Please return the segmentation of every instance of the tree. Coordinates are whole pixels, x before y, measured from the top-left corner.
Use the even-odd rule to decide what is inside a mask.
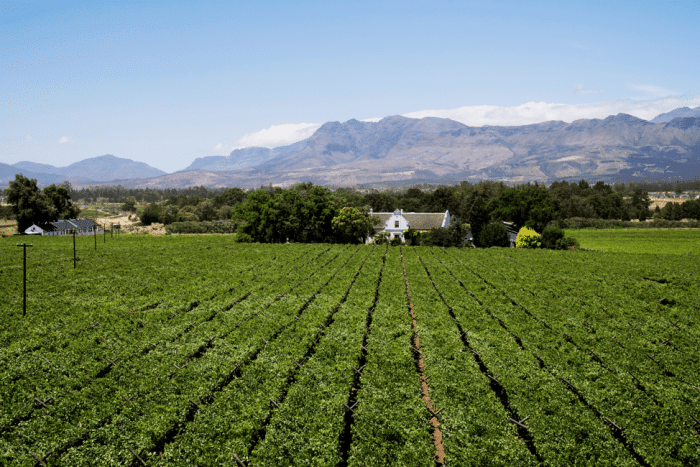
[[[79,215],[79,209],[71,203],[69,190],[64,186],[49,185],[43,192],[38,186],[36,179],[29,179],[18,173],[15,180],[11,181],[7,193],[7,202],[12,205],[12,211],[17,219],[18,231],[22,232],[33,224],[40,224],[64,218],[73,218]]]
[[[507,231],[501,222],[492,222],[485,226],[479,235],[478,242],[483,248],[494,247],[506,247],[510,246],[510,240]]]
[[[145,225],[150,225],[155,222],[161,222],[162,210],[161,206],[155,203],[150,203],[143,211],[140,216],[141,222]]]
[[[509,188],[501,193],[498,198],[491,200],[488,205],[492,218],[506,220],[514,223],[518,229],[524,226],[532,227],[537,231],[542,231],[550,221],[558,217],[560,212],[558,201],[551,196],[545,189],[538,186],[527,186],[521,189]]]
[[[72,188],[69,182],[64,182],[64,184],[57,186],[52,184],[44,189],[44,194],[52,205],[56,213],[55,215],[57,219],[64,219],[77,218],[81,210],[71,202],[71,192]]]
[[[203,201],[197,205],[195,209],[195,213],[199,221],[203,222],[216,220],[218,217],[218,213],[212,202],[208,201]]]
[[[235,187],[227,190],[214,198],[212,201],[214,205],[217,209],[223,206],[234,206],[244,201],[247,195],[242,189]]]
[[[483,229],[489,222],[490,216],[483,198],[477,197],[472,204],[469,214],[469,220],[473,241],[475,246],[479,247],[481,246],[479,242],[480,234]]]
[[[343,207],[340,211],[332,220],[332,224],[336,239],[340,242],[349,243],[364,243],[366,237],[374,233],[374,226],[378,220],[362,210],[351,207]]]
[[[134,199],[133,198],[126,201],[125,201],[121,208],[122,211],[130,212],[132,213],[136,211],[136,203]]]

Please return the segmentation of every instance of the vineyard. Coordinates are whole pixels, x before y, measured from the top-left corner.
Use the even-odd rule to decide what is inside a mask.
[[[72,238],[31,238],[27,254],[27,314],[23,316],[22,253],[16,238],[0,238],[0,465],[262,466],[313,465],[319,466],[700,465],[700,282],[694,256],[560,251],[291,244],[281,245],[235,244],[229,236],[122,236],[118,238],[79,238],[75,269]]]

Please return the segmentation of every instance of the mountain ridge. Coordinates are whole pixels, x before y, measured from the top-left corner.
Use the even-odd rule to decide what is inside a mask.
[[[562,179],[631,179],[699,176],[700,172],[700,117],[676,117],[664,123],[656,123],[621,113],[600,119],[580,119],[572,122],[550,121],[530,125],[472,127],[453,120],[435,117],[415,118],[393,115],[374,122],[354,120],[326,122],[305,140],[275,148],[250,147],[233,150],[228,156],[211,156],[196,159],[184,170],[169,174],[142,163],[107,155],[85,160],[62,168],[28,162],[13,164],[30,172],[54,170],[51,181],[64,174],[82,175],[79,185],[120,183],[125,186],[179,187],[196,185],[252,187],[271,184],[286,185],[308,181],[320,184],[342,186],[371,183],[426,181],[435,183],[465,180],[498,179],[511,182],[544,181]],[[97,168],[99,163],[120,163],[124,170]]]

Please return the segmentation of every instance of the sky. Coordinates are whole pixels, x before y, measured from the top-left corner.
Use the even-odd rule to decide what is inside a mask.
[[[375,120],[392,115],[449,117],[468,125],[519,125],[557,119],[600,118],[623,112],[647,119],[677,107],[700,107],[699,6],[694,0],[625,1],[615,0],[577,2],[567,1],[353,1],[241,2],[115,1],[33,2],[0,0],[0,163],[29,161],[60,166],[106,154],[144,162],[167,172],[182,170],[198,157],[229,154],[235,148],[249,146],[279,146],[306,138],[326,121]]]

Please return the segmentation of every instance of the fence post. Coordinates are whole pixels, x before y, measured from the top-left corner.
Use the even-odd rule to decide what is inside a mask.
[[[74,269],[77,268],[77,264],[76,247],[76,229],[73,229],[72,231],[73,235],[73,239],[74,255]]]
[[[17,244],[18,247],[23,247],[23,253],[24,251],[23,260],[23,316],[26,316],[26,248],[34,245],[25,243],[23,244]]]

